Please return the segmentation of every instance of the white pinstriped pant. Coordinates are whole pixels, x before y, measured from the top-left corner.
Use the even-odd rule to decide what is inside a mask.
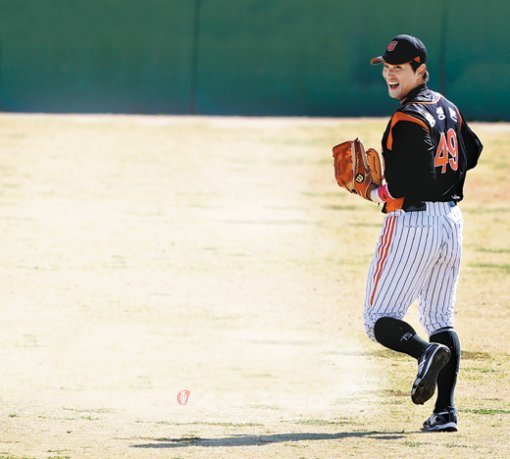
[[[375,341],[374,332],[375,322],[382,317],[403,318],[414,301],[419,298],[419,312],[420,322],[430,336],[439,329],[454,326],[454,308],[461,256],[463,219],[459,207],[446,202],[426,202],[426,211],[408,212],[397,210],[386,215],[368,275],[364,313],[365,328],[369,337]]]

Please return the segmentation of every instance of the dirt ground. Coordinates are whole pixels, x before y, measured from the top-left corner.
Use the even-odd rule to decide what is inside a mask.
[[[0,458],[192,458],[202,458],[469,457],[510,457],[510,395],[508,391],[510,334],[506,325],[509,309],[509,172],[510,124],[473,124],[486,146],[481,165],[469,176],[462,208],[465,219],[464,259],[458,295],[457,324],[464,347],[458,394],[460,432],[453,434],[421,434],[421,422],[431,414],[432,403],[415,407],[408,395],[417,364],[369,341],[364,334],[361,316],[366,274],[383,217],[377,206],[340,191],[333,178],[330,149],[337,142],[359,135],[367,145],[378,146],[385,119],[227,118],[148,116],[0,115],[0,369]],[[189,390],[187,404],[177,398],[181,390]],[[409,319],[420,330],[414,310]]]

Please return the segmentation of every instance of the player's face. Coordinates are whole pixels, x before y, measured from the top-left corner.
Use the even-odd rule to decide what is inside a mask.
[[[383,77],[387,84],[389,96],[395,99],[400,99],[404,97],[413,89],[423,83],[422,74],[419,69],[415,72],[412,68],[410,63],[395,65],[384,63],[383,66]]]

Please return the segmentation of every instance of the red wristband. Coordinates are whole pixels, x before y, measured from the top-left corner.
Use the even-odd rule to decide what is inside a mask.
[[[377,189],[377,193],[380,199],[384,202],[388,201],[393,198],[392,197],[389,192],[388,189],[387,185],[385,185],[378,188]]]

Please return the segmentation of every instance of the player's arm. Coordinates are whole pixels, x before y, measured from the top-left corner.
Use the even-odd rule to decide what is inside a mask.
[[[467,161],[467,168],[470,169],[474,168],[477,165],[479,157],[483,148],[483,146],[480,140],[477,135],[473,132],[460,114],[461,120],[461,131],[462,137],[466,151]]]
[[[385,176],[389,194],[394,198],[419,196],[421,190],[426,189],[435,178],[434,158],[435,150],[428,129],[422,125],[408,121],[400,121],[393,126],[393,136],[392,149],[385,157]]]

